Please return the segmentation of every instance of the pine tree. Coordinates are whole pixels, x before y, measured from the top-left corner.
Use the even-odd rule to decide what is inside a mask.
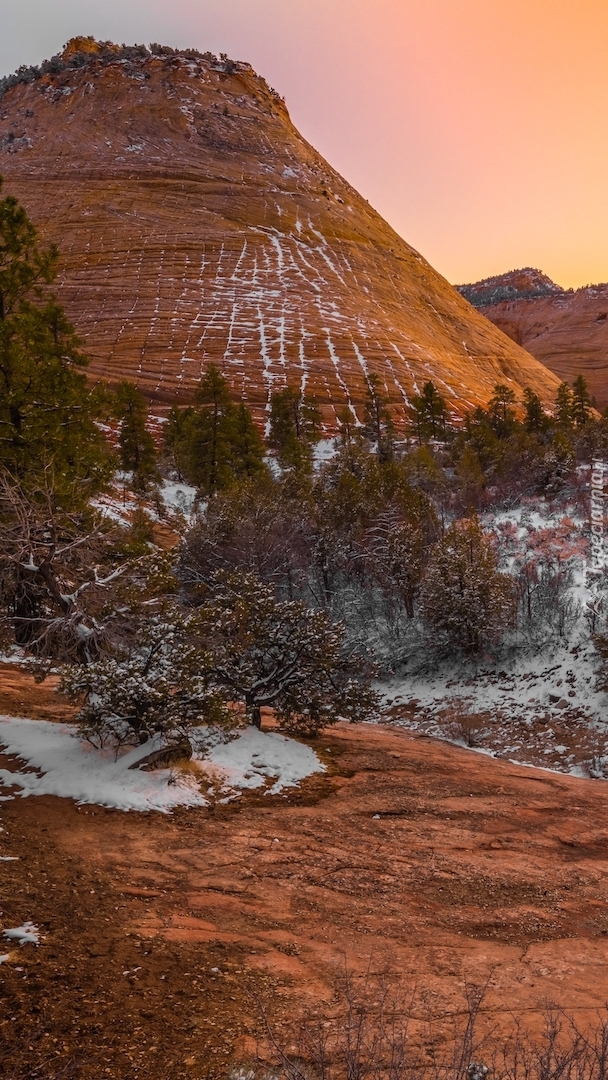
[[[507,438],[513,431],[516,419],[515,412],[512,407],[516,401],[516,396],[513,390],[504,384],[495,384],[493,395],[488,404],[488,414],[494,430],[497,436],[502,439]]]
[[[266,473],[264,444],[250,411],[244,403],[234,404],[231,397],[229,385],[216,366],[210,363],[196,391],[195,405],[182,409],[174,405],[170,411],[164,434],[164,445],[180,476],[199,488],[203,495],[211,496],[236,482],[263,477]]]
[[[390,461],[394,455],[394,425],[388,409],[388,400],[381,389],[381,379],[373,372],[367,379],[368,387],[365,406],[366,420],[363,431],[367,438],[375,444],[377,457],[382,462]]]
[[[89,390],[83,370],[87,364],[72,326],[48,289],[56,274],[58,253],[54,245],[44,250],[38,244],[36,230],[17,200],[9,196],[0,201],[0,464],[19,484],[32,490],[41,485],[48,487],[50,474],[56,500],[85,500],[105,483],[111,471],[111,458],[108,445],[95,422],[102,410],[102,393]]]
[[[573,400],[572,391],[568,383],[562,382],[559,386],[556,394],[555,411],[555,418],[559,428],[568,429],[573,425]]]
[[[351,409],[346,406],[340,410],[337,417],[339,426],[339,438],[342,445],[349,446],[357,431],[357,426]]]
[[[163,443],[164,451],[170,462],[176,468],[178,479],[182,482],[186,480],[190,473],[189,448],[187,433],[190,418],[193,412],[192,407],[181,408],[174,404],[170,408],[166,423],[163,427]]]
[[[585,379],[580,373],[574,381],[573,385],[572,402],[572,420],[577,428],[583,428],[588,422],[591,415],[591,399]]]
[[[157,467],[157,456],[155,442],[147,426],[148,409],[144,398],[134,383],[124,380],[116,388],[116,410],[121,422],[119,432],[120,462],[122,469],[133,474],[133,482],[135,489],[143,493],[149,488],[150,484],[158,481],[160,477]]]
[[[228,430],[232,417],[233,406],[229,386],[216,365],[210,363],[197,388],[195,399],[196,407],[185,422],[185,432],[189,442],[190,471],[192,479],[205,495],[212,495],[229,481],[228,454]]]
[[[305,395],[298,389],[289,386],[271,395],[270,406],[270,428],[268,440],[269,446],[275,451],[279,464],[284,468],[298,474],[310,473],[312,466],[312,449],[319,440],[321,431],[321,416],[315,400]]]
[[[447,409],[445,401],[432,381],[428,381],[423,387],[422,394],[412,396],[412,413],[419,444],[424,437],[435,439],[445,435]]]
[[[237,480],[247,480],[260,479],[265,476],[267,471],[265,463],[265,448],[264,443],[250,411],[244,404],[240,403],[229,415],[229,422],[227,430],[228,442],[228,461],[233,477]]]
[[[498,571],[496,557],[477,520],[473,518],[453,523],[436,547],[421,589],[421,614],[431,632],[433,644],[472,655],[479,654],[486,645],[499,641],[513,621],[515,608],[514,587],[510,578]]]
[[[529,388],[525,388],[523,397],[525,412],[524,426],[529,433],[539,434],[547,430],[548,423],[549,419],[543,408],[541,400],[539,396]]]

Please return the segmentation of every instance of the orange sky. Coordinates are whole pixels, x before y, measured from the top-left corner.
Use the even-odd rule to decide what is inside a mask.
[[[608,0],[371,0],[18,0],[3,17],[0,72],[57,52],[68,37],[81,32],[122,41],[151,41],[209,49],[249,61],[285,96],[294,122],[311,142],[434,266],[453,282],[464,282],[525,265],[538,266],[565,287],[608,280],[608,138]]]

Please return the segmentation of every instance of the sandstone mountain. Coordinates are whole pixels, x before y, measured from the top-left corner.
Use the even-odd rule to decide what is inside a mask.
[[[457,287],[463,296],[515,342],[525,348],[563,380],[570,382],[579,374],[584,374],[599,410],[608,406],[608,284],[592,285],[575,290],[564,290],[539,271],[527,268],[484,280],[474,284]]]
[[[398,420],[411,394],[432,378],[458,413],[489,399],[495,382],[509,382],[517,391],[529,384],[546,402],[555,395],[556,378],[484,319],[341,178],[293,127],[283,100],[246,64],[191,51],[179,52],[158,46],[126,48],[75,38],[61,55],[35,69],[23,69],[0,84],[0,167],[6,190],[20,198],[44,237],[57,242],[63,255],[58,294],[82,337],[95,374],[111,381],[129,376],[156,402],[187,401],[207,362],[219,364],[235,390],[262,416],[271,392],[289,382],[317,395],[329,430],[335,427],[335,416],[347,403],[360,419],[369,372],[379,373]]]

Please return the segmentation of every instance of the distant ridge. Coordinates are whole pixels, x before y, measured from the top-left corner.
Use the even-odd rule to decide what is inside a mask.
[[[489,277],[476,283],[456,286],[457,290],[475,307],[480,307],[499,303],[506,300],[529,299],[560,294],[565,291],[540,270],[527,267],[493,277]]]
[[[561,379],[570,382],[579,374],[584,375],[599,409],[608,407],[608,284],[588,285],[578,289],[563,289],[539,270],[525,268],[456,288],[468,301],[514,341],[530,352]]]
[[[547,402],[554,397],[557,379],[483,318],[335,172],[293,126],[283,100],[248,64],[208,53],[158,46],[120,46],[83,37],[71,40],[62,53],[37,67],[21,69],[0,85],[0,173],[47,238],[57,241],[63,254],[58,293],[84,340],[94,376],[135,379],[152,401],[187,401],[209,361],[219,364],[234,390],[263,418],[272,392],[289,382],[317,395],[328,432],[345,404],[361,422],[370,373],[378,374],[397,423],[405,418],[411,397],[431,378],[458,414],[487,402],[497,381],[510,383],[519,395],[528,384]]]

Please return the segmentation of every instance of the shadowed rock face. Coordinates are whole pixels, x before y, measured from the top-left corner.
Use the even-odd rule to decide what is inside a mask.
[[[515,342],[527,350],[563,380],[570,382],[579,374],[583,374],[600,410],[608,406],[608,284],[593,285],[574,290],[564,290],[539,271],[525,269],[457,288],[474,306]]]
[[[431,378],[458,412],[487,401],[496,382],[511,382],[516,390],[529,384],[545,400],[552,398],[558,380],[485,320],[345,182],[295,130],[282,101],[248,65],[182,55],[96,56],[94,50],[81,67],[45,74],[9,88],[0,100],[0,167],[6,190],[21,199],[44,237],[57,241],[63,254],[58,295],[82,336],[95,376],[135,379],[152,400],[187,401],[207,362],[218,363],[238,393],[262,416],[271,392],[289,382],[317,395],[329,430],[346,403],[360,419],[368,372],[380,374],[398,421],[412,392]]]

